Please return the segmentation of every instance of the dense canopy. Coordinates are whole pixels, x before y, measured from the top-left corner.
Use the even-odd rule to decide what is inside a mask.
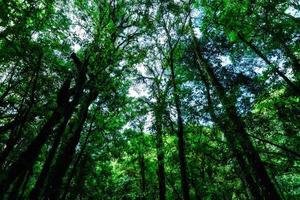
[[[0,0],[0,200],[132,200],[174,200],[232,200],[293,200],[300,199],[300,2],[295,0]]]

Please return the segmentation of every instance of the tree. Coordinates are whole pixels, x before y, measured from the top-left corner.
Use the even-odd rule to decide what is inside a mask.
[[[3,0],[0,5],[0,199],[70,200],[77,199],[178,199],[299,199],[300,156],[298,152],[300,127],[299,86],[299,3],[295,1],[258,0],[254,1],[202,0],[107,0],[35,1]]]

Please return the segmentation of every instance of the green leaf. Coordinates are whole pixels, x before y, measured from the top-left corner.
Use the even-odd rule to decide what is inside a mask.
[[[235,42],[237,39],[237,33],[233,31],[231,31],[228,36],[230,41],[231,42]]]

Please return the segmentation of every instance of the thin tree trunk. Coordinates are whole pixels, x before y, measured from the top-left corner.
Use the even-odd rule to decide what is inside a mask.
[[[19,158],[10,168],[7,173],[5,178],[1,180],[0,187],[0,194],[4,194],[5,192],[13,182],[15,180],[25,171],[30,168],[31,168],[39,153],[43,145],[47,139],[48,137],[48,133],[52,131],[54,125],[55,126],[57,122],[57,120],[61,118],[61,114],[57,111],[55,111],[47,122],[43,127],[39,134],[29,146],[26,151],[21,154]]]
[[[61,199],[64,200],[65,200],[67,196],[70,189],[71,183],[72,180],[75,175],[76,171],[77,168],[79,163],[82,158],[87,145],[87,144],[92,132],[92,130],[93,120],[90,125],[90,127],[84,142],[82,148],[81,148],[79,153],[73,165],[73,167],[68,177],[63,191],[65,191],[64,192]],[[94,120],[94,117],[93,118]]]
[[[292,52],[290,48],[283,42],[285,41],[280,41],[281,43],[281,45],[287,57],[290,58],[291,62],[292,62],[293,70],[296,75],[296,77],[299,78],[300,74],[299,76],[300,70],[300,62],[296,55]],[[298,80],[300,79],[296,79]]]
[[[195,47],[195,51],[199,65],[202,66],[210,81],[215,88],[218,96],[219,97],[227,115],[229,119],[230,124],[229,125],[230,129],[229,133],[236,133],[231,137],[235,137],[241,145],[243,152],[247,159],[249,163],[250,171],[253,172],[256,182],[260,186],[264,199],[274,200],[281,199],[276,189],[269,176],[265,167],[246,132],[244,125],[242,121],[238,115],[235,105],[227,96],[224,88],[215,75],[208,61],[202,56],[201,51],[194,35],[193,36],[193,40]]]
[[[27,172],[25,179],[22,186],[20,195],[19,195],[18,199],[22,200],[24,199],[24,195],[27,188],[27,185],[30,179],[32,174],[32,170],[31,170]]]
[[[238,34],[238,36],[242,42],[251,48],[260,58],[264,60],[264,62],[270,66],[273,66],[275,71],[287,84],[292,90],[296,92],[299,97],[300,95],[300,91],[299,87],[288,78],[284,73],[279,70],[278,66],[276,66],[270,61],[269,60],[255,45],[245,39],[241,34]]]
[[[6,159],[11,151],[15,148],[14,147],[18,140],[19,136],[19,135],[20,134],[16,135],[12,133],[11,133],[8,139],[5,144],[5,148],[0,154],[0,164],[1,170],[4,170],[5,166],[5,163]]]
[[[9,170],[5,174],[7,175],[0,180],[0,200],[4,194],[13,182],[25,171],[31,169],[41,150],[43,146],[53,131],[55,127],[61,120],[65,115],[68,116],[68,113],[73,113],[82,96],[84,87],[85,87],[87,67],[88,61],[88,57],[84,60],[83,64],[78,58],[75,53],[71,53],[71,57],[77,68],[77,76],[75,79],[76,83],[74,87],[70,89],[71,78],[67,78],[67,79],[63,84],[60,89],[57,96],[57,106],[50,117],[41,129],[39,133],[35,139],[31,143],[27,148],[19,157],[17,161],[10,166]],[[71,91],[74,91],[73,100],[70,102],[71,95]]]
[[[164,149],[162,133],[162,127],[161,122],[159,119],[156,123],[156,149],[157,153],[158,171],[157,171],[159,186],[159,199],[161,200],[165,200],[166,198],[166,191],[165,180],[165,176],[164,157]]]
[[[299,80],[300,72],[300,62],[296,55],[294,53],[287,44],[288,43],[286,38],[284,34],[283,33],[284,30],[281,29],[278,33],[271,28],[267,29],[265,31],[271,34],[275,42],[282,48],[283,52],[287,58],[291,61],[292,65],[292,68],[296,78],[296,80]]]
[[[214,109],[213,104],[211,98],[208,80],[205,77],[202,72],[200,68],[199,69],[198,67],[201,78],[203,81],[205,85],[206,89],[206,96],[208,103],[208,107],[210,115],[212,119],[221,129],[224,133],[227,139],[228,145],[231,151],[235,157],[237,161],[241,171],[244,179],[248,186],[254,199],[259,200],[263,198],[260,194],[260,190],[257,184],[254,180],[251,174],[248,169],[247,164],[242,154],[242,150],[237,147],[238,143],[234,137],[234,133],[229,133],[230,129],[227,128],[224,122],[221,122],[216,115]]]
[[[7,87],[1,95],[0,98],[0,107],[3,107],[5,99],[8,95],[11,90],[12,89],[18,84],[14,83],[16,84],[12,84],[13,80],[14,75],[15,77],[15,73],[17,66],[16,64],[12,69],[9,77],[7,81]]]
[[[182,199],[180,194],[178,190],[177,190],[174,182],[171,182],[173,181],[166,176],[166,179],[169,184],[171,187],[174,193],[174,195],[176,198],[174,199],[179,200],[181,200]]]
[[[160,92],[158,93],[159,97],[157,97],[157,107],[156,104],[154,110],[155,120],[156,140],[156,147],[157,165],[157,169],[158,167],[157,173],[159,185],[159,199],[161,200],[165,200],[166,198],[166,194],[165,175],[164,156],[164,145],[163,141],[162,122],[163,124],[162,118],[162,114],[164,110],[162,103]]]
[[[78,169],[79,169],[77,175],[76,174],[75,184],[71,191],[70,196],[68,199],[72,200],[77,199],[78,195],[80,200],[81,198],[82,200],[82,194],[83,192],[82,187],[84,184],[84,182],[86,174],[85,168],[88,161],[88,158],[85,156],[83,156],[79,164]]]
[[[278,148],[294,156],[298,157],[298,161],[300,159],[300,155],[299,153],[292,150],[284,146],[279,145],[272,142],[268,140],[258,137],[254,135],[248,135],[251,137],[258,140],[259,141],[264,143],[269,144]]]
[[[27,148],[19,157],[17,161],[11,165],[9,169],[6,173],[6,176],[1,180],[0,185],[0,200],[2,195],[3,195],[14,181],[24,172],[31,168],[39,154],[42,147],[48,138],[53,129],[61,119],[63,116],[65,108],[65,100],[62,104],[58,104],[56,109],[44,125],[35,139],[31,143]],[[66,90],[69,90],[70,79],[66,80],[62,86],[59,93],[63,95],[67,94]],[[70,99],[64,97],[67,102]],[[59,94],[57,98],[62,98]]]
[[[20,189],[22,185],[24,178],[26,177],[27,171],[26,171],[22,173],[15,182],[10,192],[9,193],[8,200],[13,200],[17,199],[18,195],[19,195]]]
[[[29,100],[27,103],[25,99],[26,98],[28,91],[29,93],[30,84],[28,85],[28,89],[26,89],[26,91],[17,115],[15,118],[11,127],[12,130],[10,134],[9,138],[6,143],[6,148],[1,152],[0,157],[0,166],[2,166],[2,171],[4,168],[4,163],[7,158],[12,150],[13,150],[18,141],[21,136],[21,131],[26,122],[28,117],[35,102],[35,94],[37,86],[38,77],[41,66],[42,58],[42,54],[39,56],[39,60],[37,64],[37,68],[33,79],[31,80],[32,82],[32,88],[30,93]],[[25,105],[27,105],[28,109],[24,109]]]
[[[178,143],[179,159],[181,178],[181,185],[183,194],[183,198],[184,200],[188,200],[190,199],[189,194],[189,185],[188,180],[186,163],[185,150],[184,129],[183,121],[181,113],[181,108],[177,85],[176,82],[174,64],[173,52],[171,50],[170,55],[170,64],[171,74],[173,89],[173,93],[177,115],[177,119],[178,131],[177,129]]]
[[[56,153],[61,140],[61,138],[68,122],[71,116],[67,116],[69,117],[65,117],[64,120],[57,129],[56,134],[54,137],[54,140],[44,164],[42,169],[36,182],[33,189],[31,191],[29,196],[31,200],[39,199],[39,197],[41,193],[48,175],[50,168]]]
[[[195,199],[197,200],[201,200],[202,198],[201,197],[201,193],[198,186],[197,187],[196,181],[192,176],[190,179],[192,187],[194,188],[195,194]]]
[[[145,174],[146,168],[145,163],[144,156],[142,152],[139,152],[138,159],[139,160],[140,172],[141,179],[140,181],[141,197],[140,199],[143,200],[147,199],[146,198],[146,179]]]

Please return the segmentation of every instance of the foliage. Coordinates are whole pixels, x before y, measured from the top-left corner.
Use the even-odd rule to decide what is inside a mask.
[[[150,199],[225,199],[299,199],[300,195],[300,105],[300,70],[299,21],[300,6],[297,1],[277,0],[180,0],[72,0],[68,1],[60,0],[39,1],[33,0],[1,0],[0,8],[0,199],[62,199]]]

